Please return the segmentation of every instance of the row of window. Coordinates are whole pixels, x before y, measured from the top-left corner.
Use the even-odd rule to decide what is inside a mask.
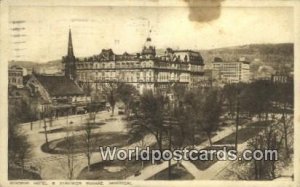
[[[12,77],[14,78],[9,78],[9,84],[23,84],[22,81],[23,81],[22,78],[18,78]]]
[[[23,76],[23,73],[21,72],[9,72],[8,75],[11,76]]]
[[[75,66],[77,66],[77,69],[91,69],[104,68],[108,69],[119,68],[142,68],[153,67],[154,63],[150,61],[151,62],[130,62],[116,63],[116,64],[111,62],[109,63],[79,63]],[[193,71],[202,71],[203,69],[203,67],[199,65],[190,65],[180,64],[170,63],[172,64],[166,63],[160,63],[155,67],[160,68],[168,68],[172,69],[189,70],[189,69]]]

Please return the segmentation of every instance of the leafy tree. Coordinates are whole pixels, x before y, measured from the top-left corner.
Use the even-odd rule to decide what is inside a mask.
[[[113,117],[114,113],[115,107],[117,100],[117,93],[118,87],[123,83],[116,81],[111,81],[109,82],[103,83],[102,85],[102,89],[103,93],[111,107],[112,115]]]
[[[265,113],[266,115],[265,119],[268,119],[268,114],[270,111],[272,107],[272,99],[274,91],[273,85],[272,85],[271,81],[265,80],[259,80],[249,84],[241,93],[241,109],[251,114],[255,114],[259,116],[259,120],[260,119],[262,118],[262,114]]]
[[[226,84],[223,89],[223,95],[227,104],[229,112],[229,113],[232,119],[233,119],[234,115],[236,111],[236,108],[237,94],[238,93],[236,89],[236,85],[234,84]]]
[[[203,104],[202,107],[202,119],[200,119],[200,128],[206,133],[211,146],[212,145],[211,136],[212,132],[214,132],[218,127],[220,119],[219,120],[221,113],[221,106],[222,102],[218,91],[216,90],[210,90],[204,95],[205,99]]]
[[[237,106],[237,102],[241,93],[246,89],[247,85],[248,84],[242,83],[233,83],[229,84],[226,84],[223,89],[222,92],[222,98],[226,104],[227,104],[230,115],[232,119],[233,119],[236,113]]]
[[[132,143],[137,142],[137,146],[142,149],[142,148],[146,148],[144,147],[149,146],[149,143],[145,141],[145,136],[149,134],[149,132],[146,128],[142,128],[139,125],[137,120],[133,120],[132,123],[133,128],[130,129],[129,134],[130,135],[129,139],[129,143]],[[144,165],[144,163],[142,159],[141,161],[141,169],[143,169]]]
[[[133,127],[140,130],[138,131],[147,131],[155,137],[156,139],[157,144],[160,150],[162,150],[162,146],[163,134],[166,131],[164,125],[165,107],[168,101],[167,98],[162,95],[158,94],[154,94],[152,91],[148,91],[143,94],[140,99],[139,110],[138,114],[136,117],[135,127]]]
[[[134,99],[138,96],[138,92],[134,86],[129,84],[120,84],[117,88],[117,94],[119,99],[124,103],[125,107],[125,112],[128,116],[129,113],[129,110],[132,105],[133,105]]]
[[[23,109],[22,107],[15,106],[10,104],[9,108],[8,125],[8,165],[9,169],[12,168],[16,168],[20,167],[21,169],[21,175],[23,176],[18,176],[18,177],[23,178],[24,171],[25,169],[25,159],[29,158],[30,156],[31,146],[27,139],[27,136],[23,134],[19,130],[18,124],[22,122],[26,116],[24,116]]]

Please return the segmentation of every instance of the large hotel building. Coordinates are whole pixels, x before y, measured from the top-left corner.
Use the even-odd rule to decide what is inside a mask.
[[[151,38],[148,37],[142,50],[141,53],[133,54],[124,53],[119,55],[114,53],[111,49],[103,49],[100,54],[85,58],[75,58],[73,51],[71,31],[69,33],[68,56],[63,57],[63,61],[65,69],[65,75],[72,79],[76,80],[83,87],[89,87],[93,89],[101,89],[101,84],[115,81],[128,83],[134,85],[141,94],[145,90],[155,90],[168,91],[173,84],[179,84],[183,86],[192,87],[196,86],[203,81],[204,76],[204,64],[203,59],[199,52],[188,50],[172,50],[171,48],[167,48],[164,54],[159,56],[156,53],[156,49],[151,43]]]

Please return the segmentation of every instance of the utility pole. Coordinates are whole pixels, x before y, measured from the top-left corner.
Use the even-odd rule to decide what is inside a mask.
[[[237,98],[236,113],[236,131],[235,144],[235,148],[237,151],[238,147],[238,131],[239,121],[240,105],[240,96],[239,91],[237,91],[238,93]]]
[[[168,127],[169,125],[169,149],[171,152],[172,143],[171,128],[171,123],[169,123]],[[170,181],[171,179],[171,158],[168,162],[168,177]]]

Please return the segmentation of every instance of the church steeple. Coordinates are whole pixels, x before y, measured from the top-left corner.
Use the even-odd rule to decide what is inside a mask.
[[[68,48],[68,54],[69,58],[70,56],[74,56],[73,47],[72,40],[72,36],[71,29],[69,29],[69,33]]]
[[[71,29],[69,29],[68,47],[67,55],[63,58],[63,62],[65,65],[65,76],[73,80],[76,80],[76,59],[74,55],[72,40],[72,36]]]

